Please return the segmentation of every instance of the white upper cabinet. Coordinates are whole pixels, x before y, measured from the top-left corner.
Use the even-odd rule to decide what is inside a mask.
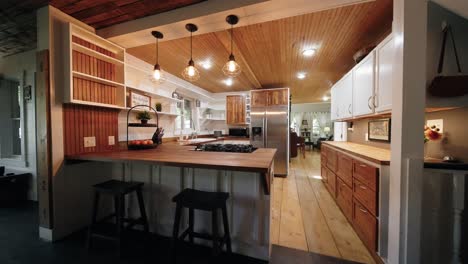
[[[393,72],[392,70],[393,66],[394,54],[394,41],[392,35],[389,35],[376,49],[376,81],[375,98],[374,103],[376,112],[382,112],[391,110],[392,104],[392,83],[393,79],[392,76]]]
[[[375,51],[372,51],[353,69],[353,108],[353,116],[360,116],[374,113],[374,105],[373,101],[374,97],[375,75]]]
[[[339,102],[340,118],[351,118],[353,114],[353,77],[352,72],[350,72],[344,76],[340,82],[339,91],[338,89]]]
[[[338,108],[338,100],[339,98],[337,93],[336,92],[338,85],[338,83],[331,88],[331,107],[330,112],[331,116],[331,120],[335,120],[339,119]]]

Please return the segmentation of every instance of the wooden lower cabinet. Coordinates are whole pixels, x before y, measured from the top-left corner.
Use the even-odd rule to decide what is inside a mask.
[[[322,180],[324,184],[328,184],[328,174],[327,169],[323,164],[321,167],[321,174]]]
[[[337,177],[331,170],[327,169],[327,185],[326,185],[329,191],[333,198],[337,197],[336,196],[336,183]]]
[[[377,216],[377,204],[378,198],[375,192],[368,187],[367,186],[356,179],[354,179],[353,186],[353,196],[358,200],[370,211],[372,215]]]
[[[377,245],[378,241],[378,215],[379,205],[378,201],[379,187],[379,168],[370,165],[346,153],[334,149],[328,146],[322,146],[321,163],[322,178],[325,185],[330,192],[345,216],[351,224],[367,248],[376,256]]]
[[[369,211],[365,206],[356,199],[353,199],[353,222],[355,229],[357,233],[369,249],[375,252],[377,248],[377,220]]]
[[[379,183],[378,178],[379,177],[378,168],[372,166],[367,164],[360,161],[354,160],[353,163],[353,177],[357,179],[364,184],[373,190],[376,191]]]
[[[336,184],[336,201],[338,205],[341,209],[349,221],[352,221],[352,219],[353,213],[352,215],[353,202],[352,193],[353,195],[352,189],[342,180],[338,177]]]
[[[351,187],[353,183],[353,159],[349,156],[345,154],[339,153],[337,155],[336,153],[337,161],[337,174],[347,185]]]

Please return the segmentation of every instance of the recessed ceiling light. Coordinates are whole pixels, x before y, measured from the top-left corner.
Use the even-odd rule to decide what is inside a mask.
[[[306,49],[302,51],[303,56],[309,57],[313,56],[316,52],[316,49]]]
[[[228,86],[232,86],[233,82],[234,81],[230,78],[225,80],[224,79],[224,83]]]
[[[328,101],[329,99],[329,97],[327,96],[323,96],[322,99],[324,101]]]
[[[211,68],[212,66],[212,62],[210,60],[206,60],[201,62],[200,63],[200,64],[203,68],[207,70]]]
[[[300,73],[297,73],[297,78],[300,79],[304,79],[306,77],[306,73],[302,72],[298,72]]]

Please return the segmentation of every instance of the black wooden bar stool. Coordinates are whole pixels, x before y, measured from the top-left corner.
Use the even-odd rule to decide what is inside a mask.
[[[144,205],[142,190],[143,183],[139,182],[127,182],[115,180],[110,180],[105,182],[97,184],[93,186],[94,192],[94,199],[91,223],[88,230],[87,248],[90,249],[92,245],[92,241],[93,237],[96,237],[113,241],[117,243],[119,256],[120,254],[122,230],[124,228],[129,229],[136,225],[142,225],[145,232],[148,232],[148,222]],[[138,199],[138,201],[141,217],[136,219],[125,218],[125,195],[135,191]],[[114,200],[115,212],[105,217],[98,222],[96,218],[97,218],[99,203],[99,199],[101,194],[112,196]],[[115,218],[116,226],[115,234],[100,233],[95,230],[96,225],[112,218]],[[128,226],[124,226],[126,222]]]
[[[178,240],[184,240],[187,235],[191,244],[193,241],[193,237],[198,238],[212,240],[213,244],[213,255],[215,256],[219,254],[224,243],[228,253],[232,253],[231,245],[231,241],[229,229],[229,225],[227,215],[226,204],[229,194],[222,192],[209,192],[190,189],[185,189],[174,197],[173,197],[172,201],[176,203],[176,211],[173,232],[173,256],[175,262],[177,244]],[[212,214],[212,235],[198,233],[194,231],[194,209],[206,211],[210,211]],[[181,212],[183,208],[189,208],[189,226],[179,238],[179,231]],[[218,233],[218,209],[220,209],[222,213],[224,230],[224,236],[220,237]]]

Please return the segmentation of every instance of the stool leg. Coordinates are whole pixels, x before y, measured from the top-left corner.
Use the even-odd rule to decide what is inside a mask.
[[[149,232],[148,221],[144,204],[144,201],[141,189],[138,189],[137,192],[137,194],[139,206],[141,216],[141,220],[143,221],[144,230],[145,232]]]
[[[176,250],[178,239],[179,234],[179,230],[181,214],[182,207],[178,204],[177,204],[176,208],[174,224],[173,228],[172,255],[173,263],[176,263],[176,254],[177,256]]]
[[[218,242],[219,238],[218,233],[218,227],[217,210],[215,209],[213,210],[212,211],[212,230],[213,248],[213,256],[219,255],[218,254],[219,250],[218,248],[219,244]]]
[[[193,231],[194,233],[194,210],[193,208],[189,208],[189,240],[192,245],[194,242]]]
[[[121,256],[121,240],[122,222],[122,213],[123,215],[122,208],[122,202],[123,202],[121,197],[115,196],[114,199],[115,206],[116,212],[116,222],[117,250],[119,256]]]
[[[225,204],[222,208],[222,212],[224,231],[224,239],[226,244],[226,248],[228,253],[232,253],[231,242],[229,226],[226,207]]]
[[[94,194],[94,198],[92,212],[91,221],[90,225],[88,229],[87,246],[88,251],[91,248],[92,244],[92,231],[93,227],[96,222],[97,215],[99,203],[99,199],[100,195],[99,193],[95,191]]]

